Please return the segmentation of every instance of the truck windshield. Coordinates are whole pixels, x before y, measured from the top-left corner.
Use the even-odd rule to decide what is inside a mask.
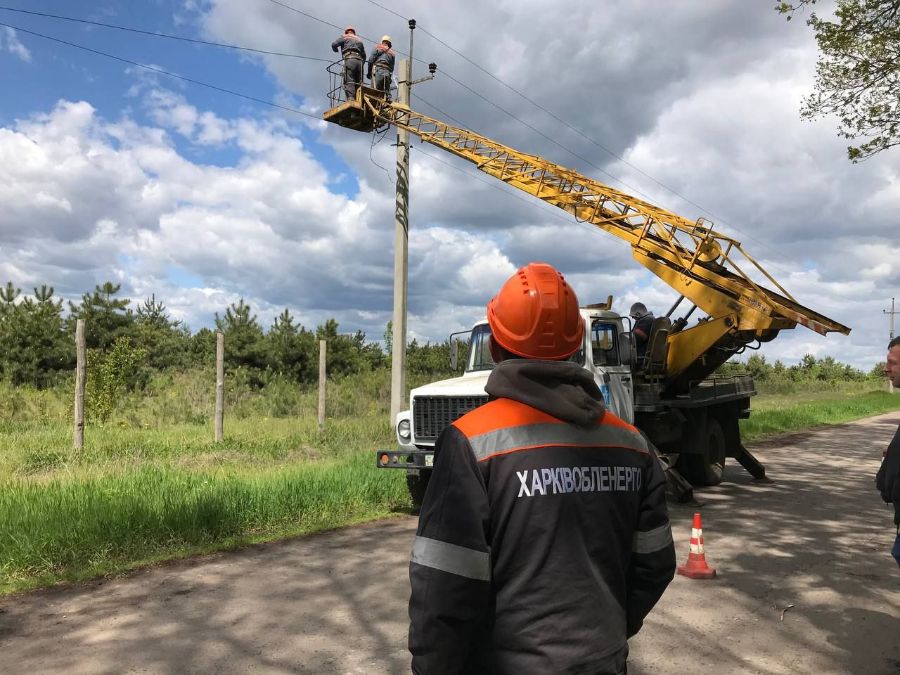
[[[486,323],[475,327],[472,332],[470,340],[469,351],[469,371],[492,370],[495,364],[491,356],[489,348],[489,340],[491,333],[490,328]]]
[[[469,362],[468,371],[492,370],[495,365],[490,353],[489,344],[489,340],[491,333],[489,325],[482,324],[475,327],[472,332],[469,345]],[[580,348],[568,360],[572,361],[580,365],[584,365],[584,349]]]

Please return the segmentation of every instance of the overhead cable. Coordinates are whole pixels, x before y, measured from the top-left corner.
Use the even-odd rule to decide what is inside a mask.
[[[759,240],[746,231],[731,224],[721,217],[662,182],[630,162],[544,106],[532,99],[426,29],[418,23],[416,28],[497,82],[611,156],[667,191],[711,217],[715,221],[747,236],[746,237],[780,257],[779,253],[769,245]],[[628,189],[644,197],[649,201],[654,200],[641,191],[593,164],[565,146],[544,134],[478,92],[465,85],[442,69],[442,74],[527,127],[588,164]],[[373,0],[366,1],[397,17],[406,18],[401,14]]]
[[[597,232],[597,228],[583,221],[575,220],[565,215],[556,207],[543,202],[537,202],[524,196],[516,188],[506,189],[506,183],[500,183],[481,174],[468,171],[417,146],[413,146],[413,150],[417,151],[435,161],[455,170],[472,179],[483,183],[489,187],[532,207],[539,208],[539,203],[545,207],[540,209],[546,216],[551,216],[571,225],[578,225],[593,233]]]
[[[16,31],[49,40],[121,62],[159,74],[174,78],[197,85],[275,108],[321,121],[319,116],[301,110],[262,99],[253,96],[201,81],[156,67],[141,63],[122,57],[58,38],[50,36],[2,22],[0,22],[0,26],[10,28]]]
[[[181,41],[203,45],[275,56],[330,63],[332,59],[327,59],[296,54],[261,49],[182,36],[107,23],[67,16],[0,6],[0,10],[84,24],[123,31],[155,37]]]

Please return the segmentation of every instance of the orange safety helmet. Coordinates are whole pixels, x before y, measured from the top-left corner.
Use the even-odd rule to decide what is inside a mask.
[[[521,268],[507,280],[497,295],[488,303],[487,310],[488,321],[495,341],[508,351],[521,357],[550,360],[564,360],[581,347],[583,338],[584,322],[580,314],[576,294],[563,277],[553,266],[545,263],[533,262]]]

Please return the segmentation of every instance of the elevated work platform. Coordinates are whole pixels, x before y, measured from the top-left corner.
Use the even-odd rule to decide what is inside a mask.
[[[360,85],[357,90],[355,98],[338,102],[335,106],[324,112],[323,119],[349,129],[365,132],[371,132],[377,128],[385,126],[386,122],[377,119],[372,112],[372,108],[364,103],[364,98],[380,101],[385,100],[385,92],[376,89],[367,85]]]

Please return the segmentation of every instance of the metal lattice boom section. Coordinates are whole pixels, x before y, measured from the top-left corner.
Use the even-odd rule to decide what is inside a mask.
[[[473,163],[478,169],[572,214],[577,220],[590,223],[628,242],[636,259],[656,273],[713,317],[734,313],[740,318],[752,313],[753,321],[741,328],[758,330],[790,328],[799,323],[821,334],[835,331],[848,334],[848,328],[797,303],[783,287],[732,238],[713,231],[711,224],[701,218],[695,222],[534,155],[522,153],[468,130],[449,125],[378,96],[362,94],[356,101],[371,117],[375,126],[387,124],[406,129],[421,139]],[[743,269],[745,265],[758,271],[779,290],[775,292],[756,284]],[[743,312],[732,305],[736,302],[745,307]]]

